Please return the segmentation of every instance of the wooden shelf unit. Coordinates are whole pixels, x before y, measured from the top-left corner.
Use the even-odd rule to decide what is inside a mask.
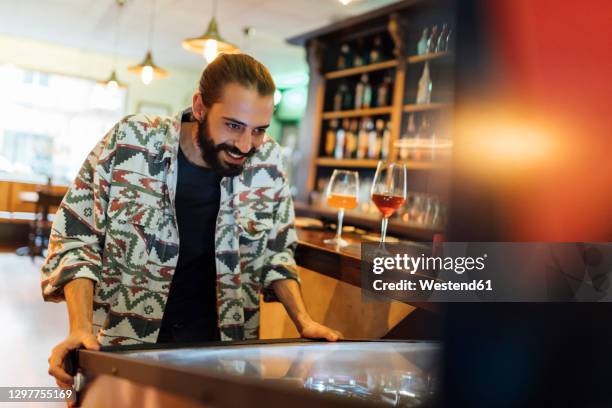
[[[380,115],[391,114],[393,110],[393,106],[387,106],[383,107],[378,107],[362,109],[330,112],[323,112],[322,117],[325,120],[331,119],[348,118],[362,117]]]
[[[452,52],[438,52],[436,53],[430,53],[422,55],[415,55],[407,57],[407,61],[409,64],[413,64],[428,61],[441,59],[446,58],[452,58]]]
[[[450,103],[430,103],[428,104],[407,104],[403,106],[403,112],[416,112],[432,110],[437,110],[453,108]]]
[[[320,157],[315,160],[317,166],[324,167],[351,168],[370,168],[374,169],[378,166],[379,159],[338,159],[327,157]],[[432,161],[398,160],[405,164],[408,170],[420,170],[443,169],[448,168],[448,163],[445,161]]]
[[[358,67],[354,67],[330,72],[324,74],[324,78],[327,80],[343,78],[350,76],[382,70],[394,68],[398,66],[398,62],[396,59],[390,60]]]
[[[315,160],[318,166],[327,167],[336,167],[359,168],[376,168],[379,160],[373,159],[338,159],[326,157],[320,157]]]
[[[305,46],[310,70],[309,98],[305,121],[301,124],[300,137],[301,149],[309,160],[309,172],[298,176],[298,189],[302,195],[297,199],[304,202],[317,187],[317,178],[334,167],[372,172],[378,164],[378,159],[337,159],[330,157],[319,157],[329,119],[361,118],[385,115],[390,125],[389,160],[399,160],[399,150],[395,145],[405,127],[408,112],[426,112],[453,108],[450,103],[410,104],[407,93],[418,77],[414,76],[415,67],[410,65],[428,61],[441,61],[453,63],[452,52],[442,52],[423,55],[414,55],[416,48],[415,36],[425,27],[432,25],[432,10],[440,10],[439,18],[442,22],[450,21],[448,9],[437,8],[442,4],[434,0],[404,0],[394,4],[288,40],[292,44]],[[337,80],[366,73],[378,73],[387,69],[391,78],[390,106],[326,112],[325,108],[331,106],[333,91],[329,86],[338,86]],[[377,63],[343,69],[333,69],[341,43],[360,41],[367,44],[373,33],[386,32],[386,49],[392,48],[393,59]],[[409,170],[424,174],[441,169],[448,168],[448,162],[405,161]],[[374,75],[371,79],[373,96],[376,94],[376,80]],[[428,181],[420,185],[429,185]]]

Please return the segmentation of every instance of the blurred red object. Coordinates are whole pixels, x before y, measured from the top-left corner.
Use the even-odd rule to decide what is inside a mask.
[[[468,109],[479,121],[504,122],[499,116],[482,114],[481,108],[496,106],[509,116],[527,118],[514,131],[520,133],[528,122],[542,124],[550,132],[542,140],[555,146],[539,145],[547,155],[539,166],[531,167],[514,163],[513,177],[505,180],[502,176],[492,188],[495,203],[498,208],[495,231],[503,231],[494,237],[499,240],[536,241],[612,241],[612,76],[612,2],[602,0],[579,3],[548,0],[497,0],[481,2],[484,19],[480,22],[486,39],[492,81],[486,85],[486,100]],[[458,163],[474,162],[473,150],[462,151],[459,139]],[[499,172],[504,162],[491,160],[488,169],[481,166],[478,171],[483,174]],[[487,143],[499,135],[489,131]]]

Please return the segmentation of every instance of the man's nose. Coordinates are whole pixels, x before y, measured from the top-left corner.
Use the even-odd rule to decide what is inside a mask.
[[[246,154],[251,150],[252,146],[252,138],[249,132],[243,132],[243,133],[238,139],[235,144],[235,147],[239,149],[241,153]]]

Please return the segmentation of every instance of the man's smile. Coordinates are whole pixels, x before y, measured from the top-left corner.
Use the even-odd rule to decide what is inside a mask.
[[[234,164],[238,164],[240,165],[244,163],[247,158],[247,156],[234,154],[228,151],[224,151],[227,157],[228,161]]]

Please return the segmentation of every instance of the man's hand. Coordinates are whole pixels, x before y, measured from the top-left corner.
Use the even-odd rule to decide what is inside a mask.
[[[332,329],[326,326],[316,322],[310,319],[300,324],[299,330],[301,337],[315,339],[325,339],[329,341],[334,342],[340,339],[343,339],[343,336],[341,332]]]
[[[294,279],[283,279],[273,282],[273,288],[278,298],[283,304],[288,314],[292,320],[301,336],[305,338],[318,339],[325,339],[329,341],[336,341],[344,338],[341,333],[314,321],[310,316],[306,310],[299,285]]]
[[[82,346],[89,350],[99,350],[100,346],[95,336],[90,331],[78,330],[69,335],[66,339],[56,346],[52,351],[51,355],[48,360],[49,364],[49,374],[56,378],[57,385],[61,388],[66,389],[70,389],[73,383],[73,377],[64,370],[64,361],[69,351],[80,348]]]

